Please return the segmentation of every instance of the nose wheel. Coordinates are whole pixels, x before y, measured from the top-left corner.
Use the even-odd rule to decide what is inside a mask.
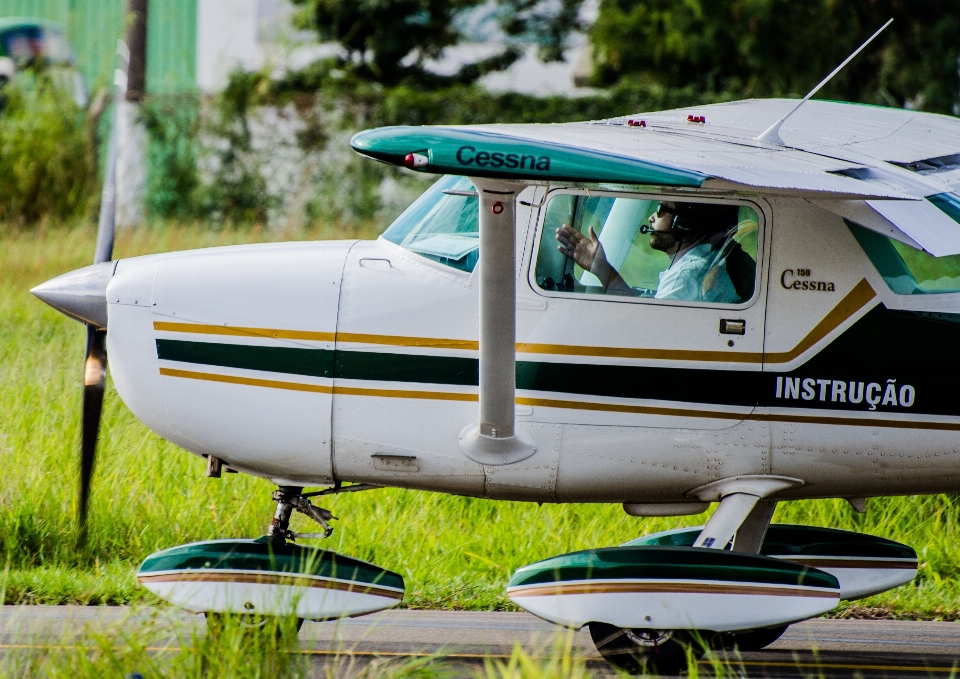
[[[612,665],[619,669],[631,674],[677,675],[688,667],[688,659],[695,661],[704,655],[703,643],[699,643],[694,633],[683,630],[669,630],[620,628],[606,623],[593,622],[589,624],[590,635],[601,656]]]
[[[249,614],[241,614],[206,612],[205,617],[209,634],[220,637],[229,631],[243,635],[262,635],[268,630],[272,631],[278,639],[287,638],[296,638],[305,620],[298,617],[287,620],[276,616]]]

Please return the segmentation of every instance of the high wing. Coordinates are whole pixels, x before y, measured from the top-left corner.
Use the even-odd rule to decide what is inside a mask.
[[[960,254],[960,197],[953,192],[960,187],[960,119],[900,109],[810,100],[780,130],[785,147],[754,139],[796,103],[793,99],[751,100],[651,113],[584,123],[380,128],[356,134],[351,145],[361,154],[421,171],[510,179],[696,187],[707,190],[757,192],[802,197],[863,226],[940,256]]]

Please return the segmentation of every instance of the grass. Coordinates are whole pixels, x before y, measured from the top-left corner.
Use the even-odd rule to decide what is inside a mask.
[[[83,344],[83,328],[34,299],[28,292],[33,285],[91,262],[94,234],[88,226],[0,232],[0,557],[6,570],[6,603],[105,604],[151,601],[133,577],[142,559],[152,551],[199,539],[263,535],[273,511],[269,482],[238,474],[217,480],[204,477],[205,462],[158,437],[138,422],[108,388],[92,499],[89,544],[79,551],[75,544],[75,514]],[[491,610],[512,608],[502,593],[510,574],[520,565],[572,550],[616,544],[647,533],[703,522],[704,516],[675,519],[638,519],[627,516],[618,505],[545,505],[477,500],[416,491],[384,489],[329,498],[323,503],[340,517],[333,537],[322,545],[402,573],[407,581],[406,607]],[[960,501],[953,495],[870,500],[870,513],[858,516],[844,501],[802,501],[779,506],[775,520],[858,530],[906,542],[919,550],[922,565],[916,583],[840,608],[838,615],[947,619],[960,618],[960,587],[957,583]],[[373,236],[371,227],[356,226],[349,233],[330,225],[285,234],[254,228],[209,230],[198,225],[168,225],[119,234],[116,255],[126,257],[142,253],[275,239]],[[299,530],[312,530],[304,520]]]
[[[179,616],[169,616],[155,610],[151,616],[144,617],[135,611],[104,629],[87,628],[66,633],[59,639],[32,638],[23,634],[12,637],[21,648],[7,649],[0,660],[0,677],[70,679],[85,677],[101,679],[163,679],[167,678],[240,679],[331,679],[338,676],[354,679],[397,679],[452,676],[437,666],[436,658],[395,659],[391,661],[375,660],[363,667],[347,652],[323,656],[324,663],[315,665],[309,653],[304,653],[291,632],[291,620],[270,621],[264,630],[251,631],[228,618],[215,633],[208,633],[203,625]]]

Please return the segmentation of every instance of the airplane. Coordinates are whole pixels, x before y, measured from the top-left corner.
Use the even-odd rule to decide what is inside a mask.
[[[778,502],[841,497],[862,513],[867,499],[960,491],[956,346],[960,332],[960,121],[943,115],[810,99],[749,100],[569,124],[390,127],[360,132],[350,145],[369,158],[440,178],[377,239],[234,246],[112,260],[109,248],[98,248],[98,263],[39,285],[34,294],[89,328],[80,514],[84,521],[108,354],[116,391],[134,414],[154,432],[207,460],[208,475],[237,471],[272,480],[276,510],[266,537],[186,544],[148,556],[137,578],[158,596],[192,611],[320,619],[360,615],[401,603],[402,575],[294,540],[328,535],[333,514],[310,500],[388,486],[499,500],[557,503],[619,503],[633,517],[695,515],[718,503],[705,525],[558,556],[518,569],[506,587],[516,605],[566,628],[588,627],[601,655],[627,672],[679,673],[710,644],[762,649],[793,623],[831,611],[841,599],[861,598],[911,581],[918,570],[914,548],[879,537],[810,526],[770,525]],[[295,510],[317,520],[321,534],[295,534],[288,525]],[[570,239],[603,256],[603,267],[577,256]]]

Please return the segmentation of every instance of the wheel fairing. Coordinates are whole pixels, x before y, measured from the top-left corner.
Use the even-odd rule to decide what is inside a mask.
[[[839,601],[839,584],[834,576],[818,570],[766,557],[691,547],[623,547],[590,550],[559,556],[518,569],[506,590],[510,599],[529,612],[557,624],[577,628],[589,623],[600,622],[623,628],[694,629],[721,631],[758,628],[798,621],[832,610]]]

